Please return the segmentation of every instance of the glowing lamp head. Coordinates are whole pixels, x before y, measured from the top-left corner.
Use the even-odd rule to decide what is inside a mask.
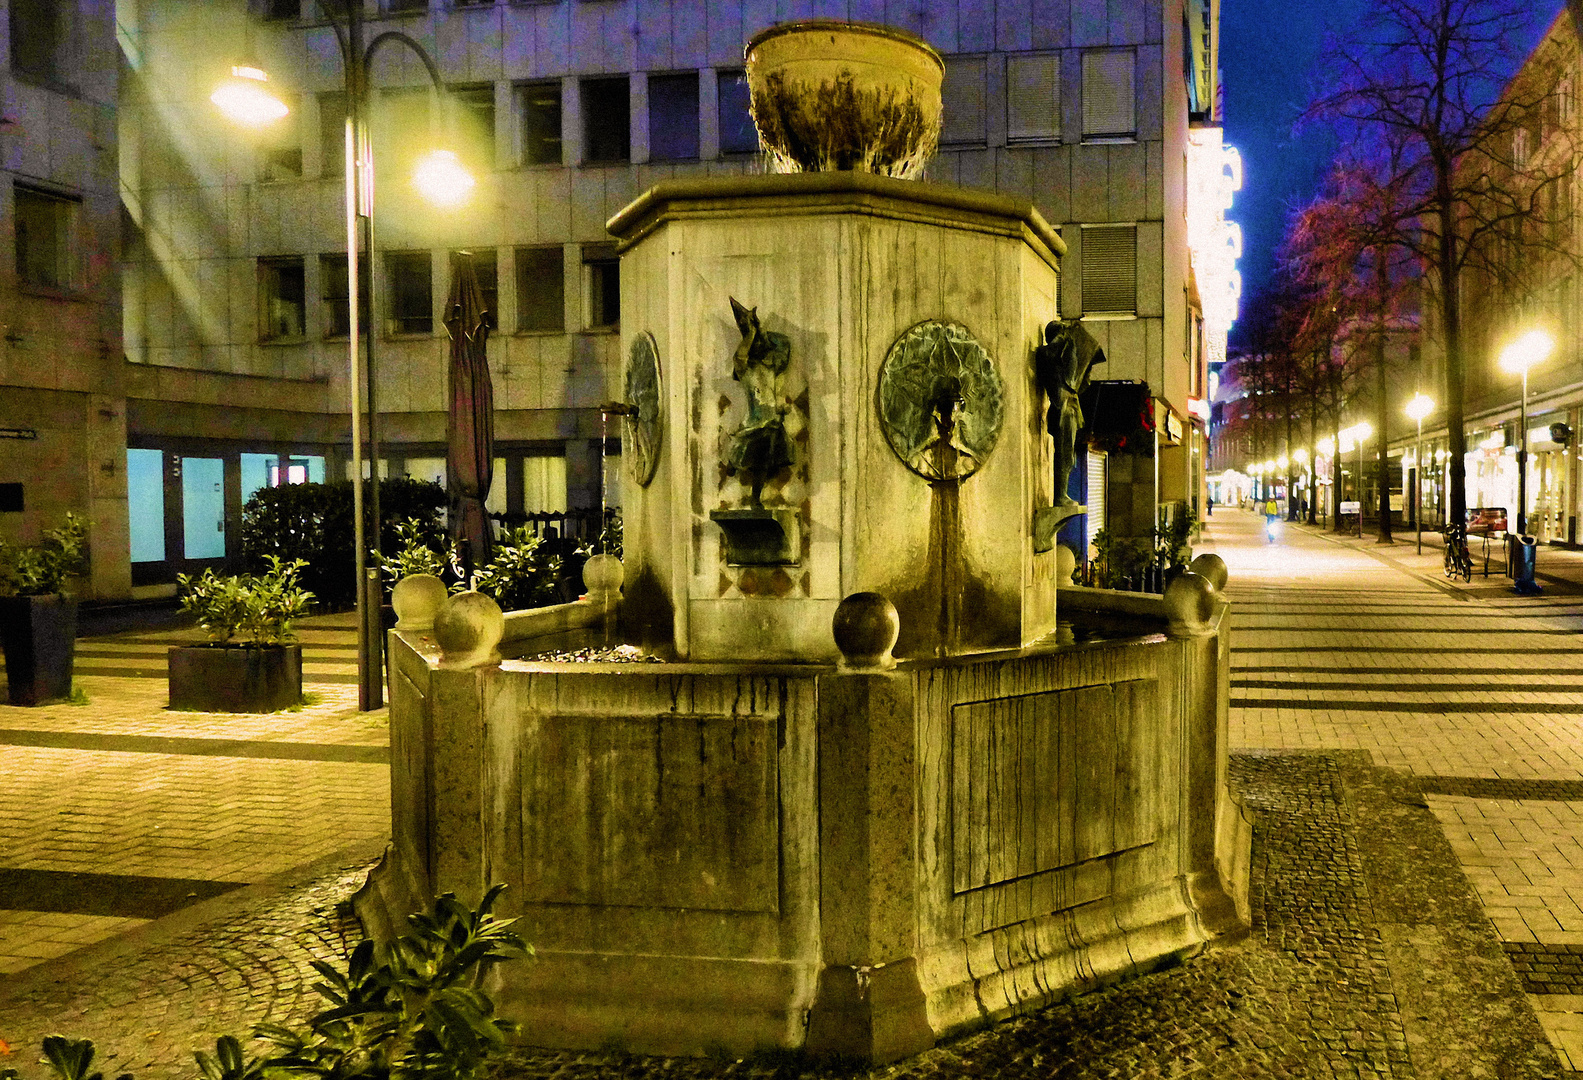
[[[1422,393],[1417,393],[1405,406],[1406,415],[1415,421],[1421,423],[1434,409],[1434,401]]]
[[[1281,455],[1277,460],[1275,464],[1278,471],[1284,471],[1288,468],[1289,462],[1287,456]]]
[[[1532,365],[1543,362],[1549,355],[1555,343],[1549,334],[1541,330],[1533,330],[1521,336],[1503,349],[1500,358],[1500,365],[1503,370],[1512,374],[1525,374]]]
[[[1308,451],[1304,448],[1299,447],[1294,450],[1293,455],[1294,460],[1301,466],[1305,465],[1308,461]]]
[[[452,208],[460,205],[468,199],[477,181],[467,170],[453,151],[435,150],[425,155],[416,165],[411,183],[415,190],[432,204],[444,208]]]
[[[1351,429],[1354,438],[1360,443],[1368,439],[1373,433],[1372,426],[1366,421],[1361,421]]]
[[[1317,443],[1316,450],[1317,454],[1321,457],[1329,458],[1333,456],[1335,452],[1335,443],[1331,438],[1327,437],[1322,439]]]
[[[241,65],[231,67],[231,75],[211,94],[211,102],[217,106],[223,114],[234,121],[250,126],[262,126],[281,119],[289,112],[288,107],[267,89],[267,73],[257,67]]]

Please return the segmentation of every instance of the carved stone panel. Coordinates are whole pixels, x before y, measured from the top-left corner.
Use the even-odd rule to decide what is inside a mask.
[[[959,323],[929,320],[912,326],[893,343],[884,361],[877,393],[881,426],[893,450],[909,469],[928,480],[960,480],[977,472],[994,448],[1004,422],[1004,386],[992,359],[967,328]]]
[[[529,900],[541,902],[759,912],[779,910],[777,731],[775,717],[668,714],[656,717],[547,716],[538,722],[536,736],[525,741],[521,753],[524,888]]]
[[[1159,829],[1147,779],[1154,766],[1154,752],[1145,735],[1155,723],[1159,687],[1155,680],[1133,680],[1109,686],[1096,686],[956,705],[952,711],[952,809],[954,889],[959,893],[1064,867],[1153,842]]]
[[[631,344],[624,375],[624,400],[637,411],[624,419],[624,437],[622,449],[630,474],[642,487],[649,484],[656,470],[663,432],[662,393],[662,376],[657,346],[650,332],[644,331],[636,335]]]

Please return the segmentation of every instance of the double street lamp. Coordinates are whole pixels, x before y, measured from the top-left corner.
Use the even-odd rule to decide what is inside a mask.
[[[1363,452],[1363,444],[1373,433],[1372,426],[1366,421],[1361,421],[1353,426],[1343,429],[1338,433],[1341,439],[1340,452],[1345,453],[1355,442],[1358,454],[1358,468],[1356,482],[1356,490],[1358,507],[1357,520],[1358,536],[1361,540],[1363,533],[1363,477],[1364,473]],[[1382,492],[1382,513],[1389,513],[1388,493]]]
[[[360,312],[360,251],[373,256],[374,163],[367,122],[371,111],[369,70],[378,50],[390,41],[406,45],[423,64],[442,103],[447,98],[437,65],[420,43],[401,31],[388,30],[375,35],[365,46],[362,0],[318,0],[320,8],[333,26],[342,56],[346,104],[344,158],[348,301],[348,369],[351,428],[358,639],[359,707],[366,712],[382,705],[382,632],[379,597],[379,569],[370,565],[363,510],[363,402],[366,392],[374,545],[380,540],[378,417],[374,376],[375,306],[374,273],[369,269],[369,317]],[[259,127],[285,117],[288,107],[268,91],[268,75],[256,66],[238,65],[210,98],[232,120]],[[436,149],[418,160],[411,182],[421,196],[441,207],[457,206],[465,199],[476,182],[453,152]],[[364,359],[359,358],[360,329],[367,323]]]
[[[1416,394],[1405,406],[1405,413],[1417,424],[1417,437],[1414,457],[1416,478],[1415,491],[1416,554],[1422,555],[1422,514],[1423,510],[1422,485],[1424,473],[1422,447],[1422,422],[1434,409],[1434,401],[1421,392]]]

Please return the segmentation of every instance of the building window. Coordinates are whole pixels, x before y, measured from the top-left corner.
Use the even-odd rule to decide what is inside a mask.
[[[1512,140],[1512,157],[1514,166],[1518,168],[1526,167],[1529,160],[1529,145],[1530,137],[1527,128],[1519,128],[1514,132]]]
[[[393,252],[386,255],[389,293],[388,307],[389,311],[388,332],[394,335],[409,334],[433,334],[432,261],[429,252]]]
[[[516,270],[517,330],[526,332],[543,331],[563,332],[565,328],[564,252],[562,247],[518,247],[515,252]]]
[[[568,508],[567,491],[566,460],[564,455],[554,456],[527,456],[523,460],[523,512],[529,514],[565,514]]]
[[[1136,137],[1136,118],[1134,80],[1135,56],[1132,50],[1087,51],[1082,55],[1083,139],[1089,141],[1130,140]]]
[[[523,160],[526,165],[557,165],[562,163],[562,91],[560,82],[540,82],[525,85],[518,89],[522,120]]]
[[[299,339],[305,335],[306,290],[303,258],[259,259],[259,277],[261,309],[260,341]]]
[[[759,151],[758,133],[751,117],[749,86],[744,72],[740,70],[717,72],[717,109],[721,154],[738,154],[755,153]]]
[[[942,102],[943,110],[940,140],[942,145],[963,144],[984,144],[986,140],[986,62],[983,56],[951,56],[945,58],[945,71],[942,86]]]
[[[630,96],[628,79],[624,77],[587,79],[581,81],[581,102],[583,114],[584,162],[607,163],[628,162],[630,155]]]
[[[601,244],[583,245],[582,253],[584,268],[585,296],[585,326],[589,329],[613,329],[618,326],[620,315],[620,291],[619,260],[612,245]]]
[[[259,11],[260,18],[267,21],[296,20],[300,19],[300,0],[261,0]]]
[[[64,82],[65,48],[70,37],[68,18],[76,6],[70,0],[9,0],[9,36],[12,73],[25,80],[46,83]]]
[[[259,133],[256,158],[258,181],[263,182],[277,182],[297,180],[302,177],[302,150],[298,122],[299,106],[296,99],[287,100],[289,110],[287,115],[265,126]]]
[[[451,92],[456,108],[458,150],[465,163],[481,171],[493,170],[495,163],[495,100],[493,84],[453,87]]]
[[[1081,231],[1081,307],[1084,315],[1134,314],[1136,310],[1136,225],[1084,227]]]
[[[17,185],[14,185],[15,255],[18,278],[23,285],[52,289],[67,290],[76,286],[76,265],[74,236],[80,201]]]
[[[325,337],[347,337],[350,332],[348,261],[346,255],[321,255],[320,260],[320,278],[323,303],[324,331]],[[365,329],[370,318],[368,294],[369,263],[366,254],[359,260],[359,317]]]
[[[419,158],[434,145],[435,136],[431,121],[431,102],[434,91],[428,87],[385,90],[369,119],[374,141],[377,171],[386,176],[410,177]]]
[[[428,10],[427,0],[385,0],[385,11],[394,14],[402,14],[423,13]]]
[[[1558,82],[1555,91],[1557,123],[1564,125],[1570,123],[1573,117],[1574,102],[1573,93],[1573,81],[1569,78],[1563,78]]]
[[[498,316],[499,305],[498,272],[496,253],[494,248],[465,249],[471,253],[474,270],[485,309],[485,322],[491,331],[498,330],[499,325]],[[462,252],[452,252],[453,256]]]
[[[699,86],[697,73],[649,76],[648,83],[649,148],[651,161],[697,160],[699,153]]]
[[[320,175],[325,178],[343,177],[345,172],[345,127],[347,118],[346,99],[344,92],[331,92],[318,95],[320,142]]]
[[[1059,140],[1060,134],[1059,57],[1056,53],[1040,55],[1014,55],[1007,58],[1007,136],[1010,143]]]

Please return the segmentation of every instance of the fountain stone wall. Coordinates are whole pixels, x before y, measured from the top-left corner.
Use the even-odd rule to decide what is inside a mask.
[[[657,468],[646,487],[628,478],[623,495],[627,578],[625,619],[649,644],[693,660],[835,660],[830,621],[843,596],[871,590],[889,596],[901,615],[900,657],[944,655],[1029,644],[1055,627],[1055,554],[1033,551],[1031,525],[1036,508],[1052,503],[1052,443],[1043,431],[1045,406],[1033,379],[1032,356],[1046,322],[1056,318],[1061,240],[1031,205],[995,195],[848,172],[667,182],[654,187],[610,221],[610,231],[622,240],[622,333],[626,356],[641,339],[651,340],[662,374]],[[911,327],[953,323],[978,343],[999,377],[999,402],[969,399],[968,409],[1000,409],[997,437],[972,476],[934,484],[903,463],[882,425],[881,377],[889,352]],[[749,503],[749,484],[721,464],[747,411],[747,395],[731,362],[741,336],[733,319],[732,299],[755,310],[765,332],[784,336],[790,356],[782,381],[792,462],[764,485],[763,504],[787,521],[791,553],[780,563],[734,565],[718,512],[739,511]],[[927,394],[927,387],[897,385],[895,395]],[[982,429],[959,442],[982,449]],[[961,361],[945,355],[934,373]]]

